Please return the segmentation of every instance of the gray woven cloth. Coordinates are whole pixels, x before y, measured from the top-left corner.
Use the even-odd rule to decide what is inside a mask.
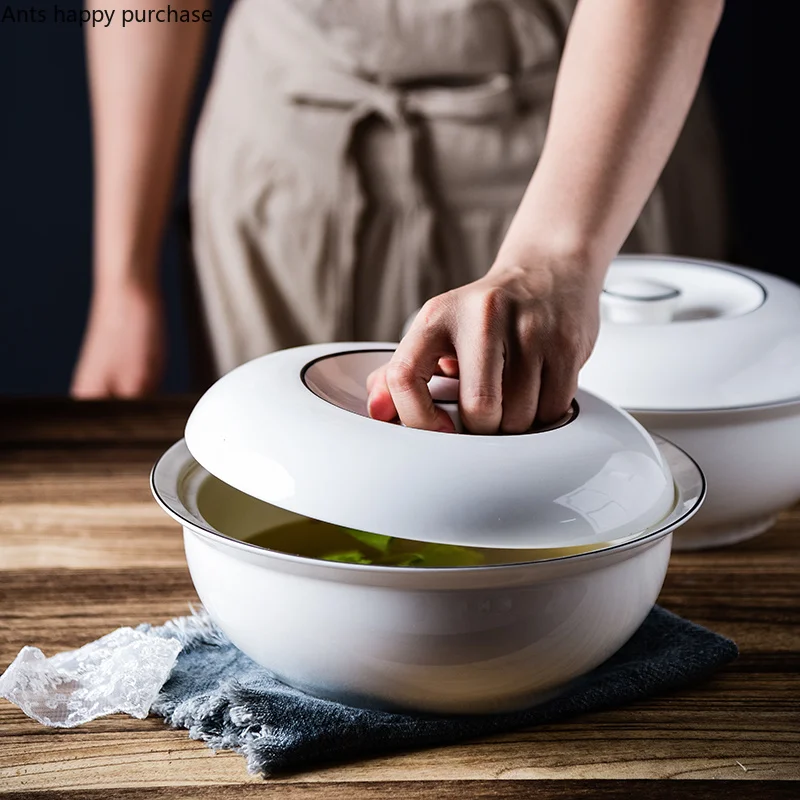
[[[359,709],[312,697],[282,683],[232,645],[204,614],[174,620],[161,628],[139,627],[166,636],[177,636],[185,644],[169,677],[151,710],[173,726],[188,729],[190,737],[203,740],[214,749],[231,749],[246,756],[249,771],[267,776],[279,772],[302,770],[324,761],[341,761],[370,755],[453,743],[471,738],[552,722],[582,713],[593,712],[627,704],[700,681],[738,655],[734,642],[656,606],[626,645],[609,660],[573,684],[569,692],[547,702],[519,712],[485,716],[436,717]]]

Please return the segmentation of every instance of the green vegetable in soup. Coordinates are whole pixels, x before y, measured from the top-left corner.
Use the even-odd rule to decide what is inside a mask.
[[[453,545],[412,542],[395,537],[364,532],[355,529],[347,528],[345,532],[364,546],[361,560],[353,563],[369,563],[388,566],[406,566],[435,567],[472,566],[484,563],[484,558],[479,551]],[[322,556],[325,560],[345,561],[350,559],[342,558],[340,554],[333,553]],[[382,555],[369,557],[369,550],[377,550]],[[408,552],[408,545],[413,545],[414,552]]]
[[[404,567],[446,567],[473,566],[485,563],[485,559],[480,551],[452,545],[430,544],[356,530],[309,519],[305,519],[268,529],[250,538],[250,542],[266,548],[302,556],[343,563]]]
[[[422,543],[349,529],[343,529],[345,533],[361,544],[361,549],[343,552],[326,553],[318,556],[325,560],[386,566],[443,567],[470,566],[484,564],[484,558],[479,551],[452,545]],[[413,551],[409,552],[409,545],[413,545]]]
[[[422,566],[435,567],[454,567],[477,566],[485,563],[485,556],[478,550],[452,545],[430,543],[423,545],[420,552]]]
[[[348,528],[343,530],[350,536],[368,547],[384,553],[387,552],[392,541],[392,537],[388,536],[360,531],[355,529]]]
[[[326,560],[347,563],[369,564],[373,563],[358,550],[349,550],[351,551],[338,552],[329,554],[323,557]]]
[[[274,551],[333,562],[369,565],[424,568],[469,567],[490,564],[516,563],[560,557],[600,549],[606,545],[587,545],[575,547],[532,550],[477,549],[454,545],[427,543],[356,530],[311,519],[300,519],[258,533],[248,538],[249,542]]]

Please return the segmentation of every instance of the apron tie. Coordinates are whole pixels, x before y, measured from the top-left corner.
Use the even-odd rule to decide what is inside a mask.
[[[518,113],[520,102],[537,98],[548,100],[556,76],[552,70],[513,80],[509,75],[498,74],[481,83],[459,87],[406,88],[373,82],[344,72],[293,70],[284,87],[291,103],[341,111],[343,115],[343,135],[339,145],[339,175],[336,206],[339,237],[336,249],[337,286],[337,338],[351,338],[353,334],[354,277],[358,247],[359,224],[365,205],[353,145],[359,124],[375,114],[388,123],[394,131],[399,171],[402,176],[400,226],[405,261],[402,265],[400,301],[406,309],[418,307],[420,297],[428,297],[430,286],[446,285],[447,278],[436,256],[435,238],[436,218],[435,202],[424,171],[425,124],[428,120],[447,119],[473,124],[511,117]]]

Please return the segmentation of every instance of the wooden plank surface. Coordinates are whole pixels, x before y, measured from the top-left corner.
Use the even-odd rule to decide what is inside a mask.
[[[703,685],[625,708],[455,746],[335,765],[266,781],[248,775],[239,755],[212,752],[156,719],[139,721],[116,715],[67,732],[41,727],[5,701],[0,701],[0,793],[71,798],[127,797],[236,797],[258,792],[261,796],[346,798],[373,797],[441,798],[452,797],[542,797],[800,797],[800,644],[800,508],[785,514],[772,531],[748,543],[715,552],[674,555],[660,602],[672,610],[737,640],[742,656]],[[185,565],[179,528],[159,511],[150,497],[147,479],[152,462],[181,432],[191,401],[174,399],[144,403],[71,404],[65,401],[0,401],[0,670],[28,643],[49,653],[78,646],[117,627],[184,615],[196,598]]]

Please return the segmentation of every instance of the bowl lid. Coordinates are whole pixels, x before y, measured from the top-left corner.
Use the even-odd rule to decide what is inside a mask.
[[[659,257],[619,257],[610,265],[601,299],[601,326],[595,349],[580,374],[580,385],[627,409],[659,411],[733,409],[800,401],[800,287],[785,280],[753,270],[707,261]]]
[[[302,515],[361,530],[429,542],[484,547],[555,547],[608,542],[638,536],[661,521],[674,508],[674,483],[668,466],[650,435],[626,413],[587,392],[579,390],[571,411],[556,425],[519,435],[486,436],[423,431],[374,420],[367,415],[366,376],[389,359],[396,345],[384,343],[314,345],[276,352],[250,362],[225,375],[199,400],[187,423],[185,437],[189,452],[209,473],[248,495]],[[452,397],[432,386],[436,400],[453,409]]]

